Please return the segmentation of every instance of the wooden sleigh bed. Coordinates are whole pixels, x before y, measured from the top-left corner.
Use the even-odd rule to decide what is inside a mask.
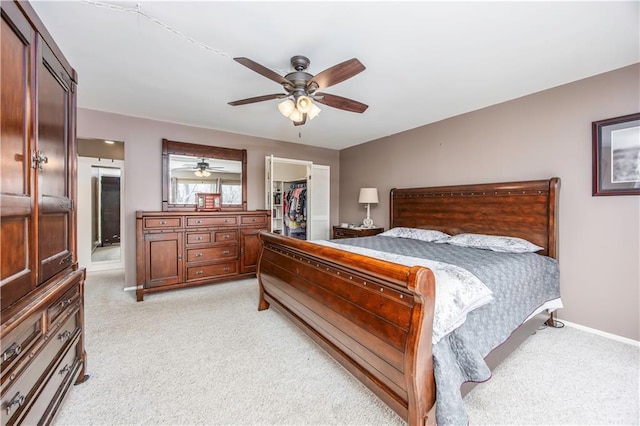
[[[259,310],[273,306],[288,317],[349,371],[411,425],[435,424],[436,389],[432,353],[432,330],[435,301],[435,278],[431,270],[425,267],[408,267],[263,231],[259,236],[264,244],[258,267],[260,291]],[[557,225],[559,178],[545,180],[423,188],[395,189],[390,192],[390,227],[429,228],[453,235],[467,232],[520,237],[544,248],[537,253],[557,259],[558,252]],[[538,316],[515,331],[510,338],[488,357],[503,358],[545,320]]]

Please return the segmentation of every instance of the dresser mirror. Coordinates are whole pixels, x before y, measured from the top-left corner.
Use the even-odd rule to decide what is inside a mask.
[[[246,150],[211,146],[174,141],[163,139],[162,148],[163,211],[196,211],[197,193],[209,193],[220,194],[220,211],[245,211],[247,206],[246,195],[246,169],[247,159]]]

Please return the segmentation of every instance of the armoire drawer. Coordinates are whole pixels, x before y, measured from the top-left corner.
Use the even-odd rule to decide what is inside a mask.
[[[0,343],[2,350],[2,354],[0,359],[2,366],[2,383],[4,384],[6,379],[5,375],[9,373],[16,373],[16,369],[20,369],[23,367],[12,367],[22,362],[32,348],[34,344],[43,333],[42,326],[42,310],[39,310],[24,320],[10,333],[3,337]]]
[[[8,383],[3,383],[2,400],[0,408],[3,412],[2,420],[0,424],[3,426],[14,423],[13,419],[17,417],[24,407],[28,406],[35,395],[35,385],[45,372],[51,361],[56,358],[58,353],[70,339],[74,338],[78,328],[77,315],[73,314],[63,326],[48,335],[48,341],[42,350],[36,355],[34,351],[29,354],[29,358],[33,358],[27,368],[19,374],[10,376]]]
[[[233,225],[237,225],[237,216],[191,216],[187,218],[187,227],[217,226],[222,225],[229,226]]]
[[[28,409],[28,411],[21,421],[23,425],[39,424],[43,418],[47,418],[53,414],[47,411],[54,409],[55,405],[50,407],[51,401],[55,401],[56,394],[62,385],[70,386],[71,382],[81,366],[78,356],[77,342],[76,338],[74,344],[68,347],[61,359],[53,369],[43,389],[35,398],[32,404]]]
[[[187,280],[189,281],[220,276],[235,274],[237,273],[237,262],[229,262],[198,266],[187,267]]]
[[[150,229],[177,228],[182,228],[182,217],[148,217],[150,218],[145,218],[144,225],[145,228]]]
[[[54,323],[63,312],[73,304],[79,300],[80,296],[80,288],[78,285],[74,285],[71,289],[69,289],[66,293],[48,307],[47,312],[47,324],[50,325]]]
[[[235,259],[238,255],[238,249],[236,245],[229,245],[227,246],[222,246],[205,248],[191,249],[187,249],[187,262],[198,262],[209,261],[219,259]]]

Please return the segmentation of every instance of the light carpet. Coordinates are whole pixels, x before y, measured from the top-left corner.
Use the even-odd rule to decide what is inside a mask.
[[[86,346],[90,380],[72,388],[54,423],[60,425],[145,424],[333,424],[404,425],[400,418],[294,325],[273,309],[258,312],[258,281],[251,279],[149,295],[139,304],[133,292],[124,292],[123,271],[89,272],[85,290]],[[491,380],[476,387],[465,399],[471,424],[639,424],[639,400],[640,350],[636,347],[566,327],[541,330],[529,339],[496,370]]]

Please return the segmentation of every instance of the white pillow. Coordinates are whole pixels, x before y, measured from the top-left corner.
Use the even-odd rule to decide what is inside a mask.
[[[447,234],[436,230],[421,229],[402,227],[395,227],[378,235],[382,236],[414,239],[429,242],[446,242],[451,236]]]
[[[485,249],[500,252],[521,253],[534,252],[544,249],[524,239],[514,237],[464,233],[456,235],[445,241],[447,243],[458,246]]]

